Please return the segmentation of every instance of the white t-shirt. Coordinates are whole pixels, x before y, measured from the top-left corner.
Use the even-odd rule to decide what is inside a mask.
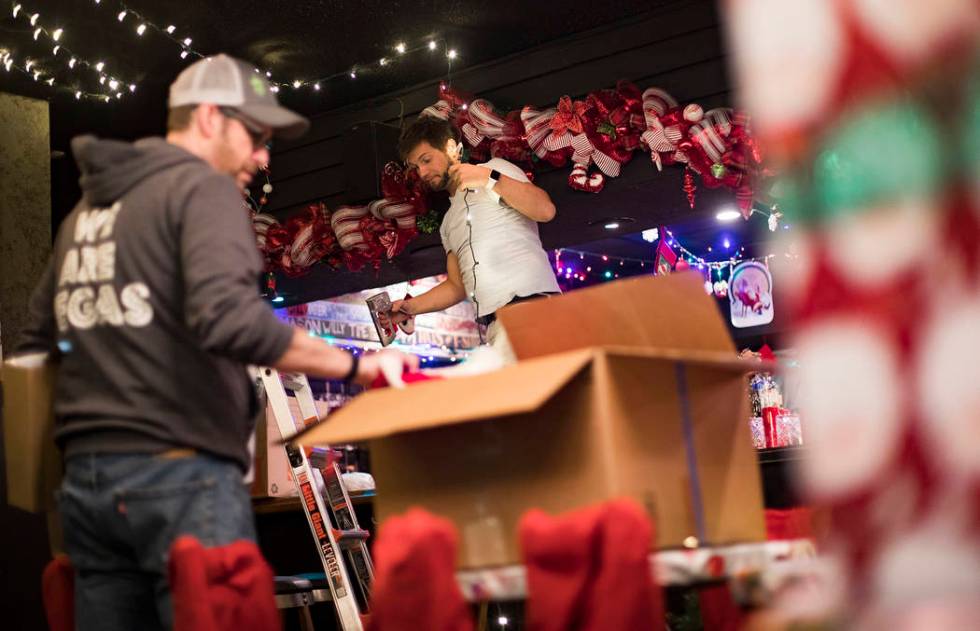
[[[549,260],[540,242],[537,223],[506,204],[504,200],[496,201],[485,188],[475,189],[460,189],[451,199],[451,204],[439,229],[445,251],[455,253],[467,295],[475,303],[478,317],[493,313],[516,297],[560,290]],[[520,182],[529,182],[528,178],[519,167],[503,159],[495,158],[481,165]],[[472,249],[470,245],[470,228],[467,224],[467,204],[471,215]],[[474,269],[474,254],[477,265]]]

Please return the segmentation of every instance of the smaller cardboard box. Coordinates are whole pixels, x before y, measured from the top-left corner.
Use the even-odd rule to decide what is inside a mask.
[[[256,424],[254,461],[253,462],[254,477],[251,484],[251,496],[255,498],[274,497],[278,498],[298,496],[298,490],[292,475],[292,470],[282,443],[282,438],[270,404],[266,406],[264,414],[260,415]],[[295,431],[304,428],[304,419],[295,396],[287,396],[287,401],[292,414]],[[325,416],[329,410],[326,402],[314,400],[319,416]]]
[[[500,314],[520,362],[502,370],[477,376],[416,384],[404,390],[385,389],[367,392],[298,438],[299,444],[314,445],[368,441],[378,490],[375,509],[382,520],[416,505],[454,521],[461,535],[459,567],[483,567],[521,562],[516,525],[530,507],[556,513],[618,497],[631,497],[641,503],[655,520],[658,548],[681,546],[691,536],[703,544],[763,540],[765,536],[759,471],[747,421],[746,367],[738,361],[721,317],[696,274],[674,277],[633,279],[506,308]]]
[[[53,400],[56,366],[44,353],[13,357],[3,362],[2,374],[3,398],[3,434],[6,468],[7,504],[35,513],[53,510],[55,505],[54,493],[60,483],[62,472],[61,456],[53,440],[54,427]]]

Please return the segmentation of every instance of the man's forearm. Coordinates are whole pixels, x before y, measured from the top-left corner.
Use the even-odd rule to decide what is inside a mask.
[[[412,315],[440,311],[452,306],[465,299],[465,289],[450,280],[446,280],[427,292],[416,297],[411,298],[405,301],[402,306],[402,311]]]
[[[337,379],[345,377],[353,365],[351,355],[347,352],[331,346],[321,339],[313,337],[299,328],[294,328],[293,336],[286,351],[272,367],[285,372],[301,372],[313,376],[326,379]]]

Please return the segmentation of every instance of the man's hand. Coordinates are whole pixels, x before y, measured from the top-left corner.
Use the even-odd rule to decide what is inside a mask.
[[[419,357],[391,349],[362,355],[358,368],[357,374],[354,381],[360,384],[367,385],[373,382],[381,373],[381,364],[393,364],[396,369],[400,366],[400,372],[413,372],[417,370],[419,365]]]
[[[488,183],[491,172],[491,170],[485,167],[466,163],[461,163],[450,166],[449,173],[451,180],[457,191],[462,188],[477,189],[484,188]]]

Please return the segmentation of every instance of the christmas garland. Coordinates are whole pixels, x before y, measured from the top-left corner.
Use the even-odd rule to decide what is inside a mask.
[[[637,151],[647,152],[658,171],[665,165],[681,164],[686,167],[684,188],[693,209],[695,192],[694,173],[710,188],[723,186],[733,190],[744,217],[751,215],[754,180],[765,173],[760,152],[750,132],[746,115],[724,107],[705,112],[697,103],[682,107],[665,91],[652,87],[642,92],[633,84],[621,82],[614,88],[592,92],[582,101],[563,96],[554,107],[541,110],[531,106],[501,114],[490,102],[440,85],[439,100],[420,114],[448,120],[458,129],[467,147],[468,160],[480,162],[496,156],[521,165],[531,176],[543,163],[557,169],[572,164],[567,184],[574,189],[594,193],[602,190],[608,178],[616,177]],[[256,213],[253,221],[259,245],[270,269],[294,277],[305,275],[319,260],[357,272],[369,263],[377,270],[383,260],[397,256],[419,232],[430,233],[438,229],[441,218],[431,207],[427,192],[414,172],[406,172],[398,163],[388,163],[381,174],[383,198],[360,206],[342,206],[331,212],[322,202],[310,205],[303,212],[281,224],[270,214]]]

